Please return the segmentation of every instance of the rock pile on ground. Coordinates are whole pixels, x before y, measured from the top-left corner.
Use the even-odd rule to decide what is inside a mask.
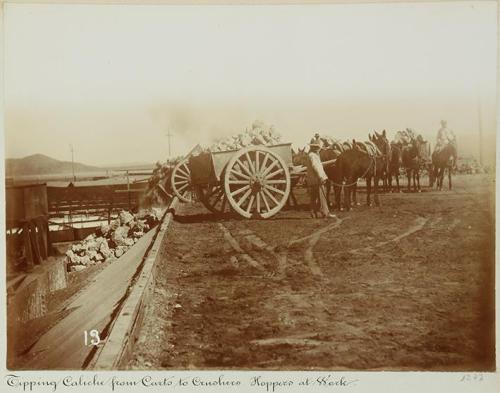
[[[152,209],[136,215],[126,211],[121,211],[116,219],[107,224],[103,224],[97,229],[95,233],[89,235],[83,241],[72,245],[66,253],[68,270],[72,271],[77,271],[82,270],[89,266],[107,261],[114,258],[119,258],[145,234],[149,230],[158,223],[160,219],[161,211],[157,209]]]

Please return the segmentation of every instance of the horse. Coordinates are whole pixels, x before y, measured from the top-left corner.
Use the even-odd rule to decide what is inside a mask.
[[[371,207],[371,180],[374,179],[374,199],[376,206],[380,205],[378,194],[378,183],[383,171],[383,158],[379,151],[378,154],[371,153],[365,144],[361,149],[359,142],[353,140],[352,149],[348,149],[341,153],[337,160],[333,165],[334,168],[333,173],[334,177],[332,181],[334,185],[336,204],[340,208],[340,197],[342,185],[344,190],[344,201],[346,210],[351,210],[351,193],[359,178],[365,178],[367,186],[367,205]],[[345,180],[346,184],[342,184]]]
[[[408,192],[411,192],[411,181],[413,178],[413,186],[414,192],[421,192],[420,181],[420,170],[422,163],[422,155],[421,148],[425,143],[420,135],[418,137],[411,140],[409,145],[404,146],[402,150],[402,163],[404,168],[405,168],[408,180]]]
[[[381,163],[380,172],[383,182],[383,188],[385,192],[388,192],[389,183],[388,181],[390,170],[391,149],[391,145],[387,137],[386,132],[384,129],[381,135],[375,131],[373,136],[369,134],[369,140],[376,145],[380,153],[380,159]]]
[[[320,158],[322,162],[334,160],[338,158],[342,151],[346,149],[347,145],[343,144],[335,144],[319,150]],[[329,206],[340,209],[340,205],[338,205],[336,199],[334,204],[331,204],[330,195],[332,187],[332,182],[336,177],[335,171],[337,170],[335,164],[331,164],[324,167],[325,172],[329,180],[325,185],[327,202]],[[307,165],[308,155],[304,148],[299,148],[297,152],[293,151],[292,159],[293,165],[300,165],[305,166]],[[356,198],[356,187],[354,187],[352,194],[352,202],[358,205]]]
[[[391,145],[391,154],[389,162],[388,175],[388,185],[390,192],[394,192],[394,188],[392,188],[392,181],[393,177],[395,178],[397,187],[397,192],[401,193],[399,181],[400,169],[402,165],[402,144],[392,142]]]
[[[449,142],[445,147],[438,151],[434,151],[432,155],[433,172],[433,176],[431,180],[431,188],[433,185],[434,180],[436,180],[436,184],[439,191],[442,191],[444,173],[447,168],[448,172],[449,190],[453,189],[452,188],[452,168],[456,165],[457,159],[457,151],[455,145]]]

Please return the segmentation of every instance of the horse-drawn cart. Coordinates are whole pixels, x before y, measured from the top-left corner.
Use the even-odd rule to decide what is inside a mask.
[[[292,183],[291,170],[293,173],[291,143],[270,146],[258,145],[249,146],[239,150],[233,150],[218,152],[204,152],[191,156],[177,165],[172,172],[171,181],[172,189],[181,201],[189,202],[196,196],[211,212],[222,213],[231,209],[246,218],[269,218],[279,212],[286,204],[291,191]]]

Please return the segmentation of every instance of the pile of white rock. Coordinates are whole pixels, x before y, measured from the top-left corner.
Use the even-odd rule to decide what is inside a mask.
[[[274,126],[266,126],[262,121],[255,121],[252,125],[251,129],[246,129],[243,133],[218,140],[207,149],[210,151],[215,152],[219,151],[236,150],[252,145],[273,145],[279,143],[281,139],[281,135],[275,130]]]
[[[113,220],[108,224],[103,224],[97,229],[95,233],[89,235],[82,241],[71,246],[66,253],[68,270],[73,271],[79,271],[84,269],[90,265],[101,263],[121,256],[132,246],[151,228],[158,223],[162,212],[158,209],[152,209],[136,215],[126,211],[121,211],[117,219]]]

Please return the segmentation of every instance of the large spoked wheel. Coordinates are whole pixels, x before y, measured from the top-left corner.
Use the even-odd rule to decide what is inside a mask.
[[[197,195],[199,199],[207,209],[214,213],[222,214],[230,211],[230,205],[227,200],[223,185],[218,184],[214,185],[201,186],[197,187]]]
[[[190,172],[188,164],[188,160],[183,160],[177,164],[174,168],[172,172],[171,179],[171,186],[174,193],[181,201],[185,202],[189,202],[193,201],[193,190],[191,185]]]
[[[239,151],[228,161],[224,176],[224,184],[225,194],[231,207],[239,214],[246,218],[267,218],[271,217],[280,211],[286,203],[290,192],[290,174],[287,166],[283,159],[264,146],[250,146]]]

